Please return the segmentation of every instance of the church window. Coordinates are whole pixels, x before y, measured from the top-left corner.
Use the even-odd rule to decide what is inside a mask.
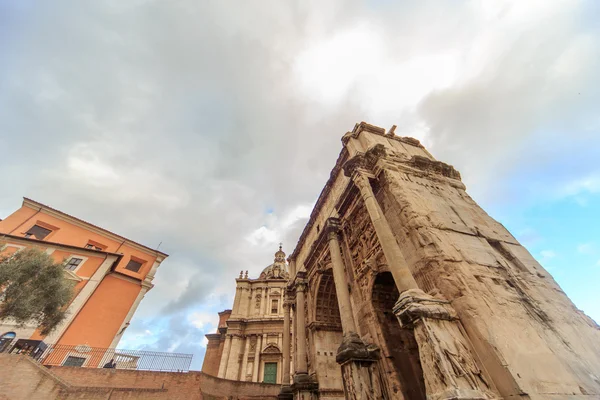
[[[274,299],[276,300],[272,300],[271,313],[273,314],[277,314],[278,312],[278,300]]]

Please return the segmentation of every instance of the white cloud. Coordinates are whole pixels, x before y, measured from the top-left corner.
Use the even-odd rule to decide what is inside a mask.
[[[596,252],[596,247],[594,243],[588,242],[590,243],[584,243],[577,245],[577,252],[581,254],[588,255],[595,254]]]
[[[216,331],[218,324],[219,318],[217,314],[213,312],[208,312],[194,311],[187,317],[191,324],[198,328],[206,331],[211,329]]]
[[[0,210],[16,209],[23,194],[131,238],[171,254],[158,271],[154,287],[142,303],[126,336],[151,330],[156,349],[203,350],[185,343],[201,343],[209,315],[231,304],[237,272],[248,269],[254,277],[271,261],[279,241],[290,253],[341,149],[340,137],[361,120],[387,127],[397,123],[399,135],[413,135],[423,140],[439,159],[457,166],[475,196],[501,201],[512,192],[521,200],[525,192],[509,177],[539,173],[535,182],[546,179],[551,188],[562,187],[568,195],[598,193],[597,170],[592,153],[599,145],[597,106],[600,102],[598,28],[586,11],[587,3],[566,1],[428,2],[388,2],[332,1],[325,3],[268,1],[262,4],[194,1],[162,2],[60,1],[22,8],[17,2],[0,3],[0,42],[4,57],[0,67],[0,149],[11,149],[0,157],[0,174],[11,178],[10,190],[0,192]]]
[[[600,174],[596,175],[590,175],[582,178],[578,178],[568,183],[561,188],[561,194],[564,196],[575,196],[586,193],[593,194],[600,193]]]
[[[546,260],[551,259],[556,257],[556,253],[554,251],[550,250],[541,250],[540,253],[541,257]]]

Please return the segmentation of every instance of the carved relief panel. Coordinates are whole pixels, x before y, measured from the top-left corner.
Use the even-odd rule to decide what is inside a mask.
[[[370,283],[373,277],[386,263],[384,256],[375,231],[367,211],[361,200],[357,198],[349,208],[346,217],[344,217],[342,231],[348,248],[349,257],[356,281],[365,294],[369,292]]]

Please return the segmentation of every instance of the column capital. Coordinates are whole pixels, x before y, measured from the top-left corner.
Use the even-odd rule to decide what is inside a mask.
[[[336,239],[341,229],[341,223],[339,219],[334,217],[331,217],[327,219],[325,226],[325,230],[327,234],[329,240]]]
[[[296,292],[305,292],[307,288],[308,283],[306,280],[302,279],[303,280],[298,280],[295,282]]]
[[[357,172],[370,174],[369,173],[381,158],[385,158],[387,155],[386,147],[382,144],[376,144],[368,149],[365,153],[360,153],[353,157],[345,163],[343,167],[345,176],[353,177]]]
[[[369,179],[373,175],[366,170],[359,168],[354,171],[350,177],[352,181],[358,188],[361,192],[365,190],[372,190],[370,186]]]
[[[402,327],[411,327],[420,320],[424,318],[432,319],[453,321],[458,319],[456,312],[447,300],[443,300],[435,298],[419,289],[410,289],[403,292],[393,308],[393,312],[397,317]]]
[[[289,312],[289,311],[292,306],[292,301],[290,300],[284,300],[283,304],[284,312]]]
[[[366,160],[363,154],[358,154],[346,162],[343,166],[344,174],[348,177],[352,177],[358,172],[366,168]]]

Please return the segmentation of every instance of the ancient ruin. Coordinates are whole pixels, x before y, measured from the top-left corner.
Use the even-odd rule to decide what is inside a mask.
[[[418,141],[363,122],[343,136],[341,153],[293,253],[280,268],[290,275],[274,289],[268,279],[252,281],[240,275],[234,312],[228,322],[224,317],[218,336],[209,337],[208,363],[222,378],[263,382],[267,374],[248,366],[275,343],[281,343],[281,373],[281,398],[326,399],[585,399],[600,398],[600,330],[596,323],[575,307],[551,276],[502,225],[485,213],[466,192],[459,173],[452,166],[436,160]],[[252,329],[271,317],[255,312],[270,307],[267,295],[275,289],[286,307],[272,329],[274,342]]]

